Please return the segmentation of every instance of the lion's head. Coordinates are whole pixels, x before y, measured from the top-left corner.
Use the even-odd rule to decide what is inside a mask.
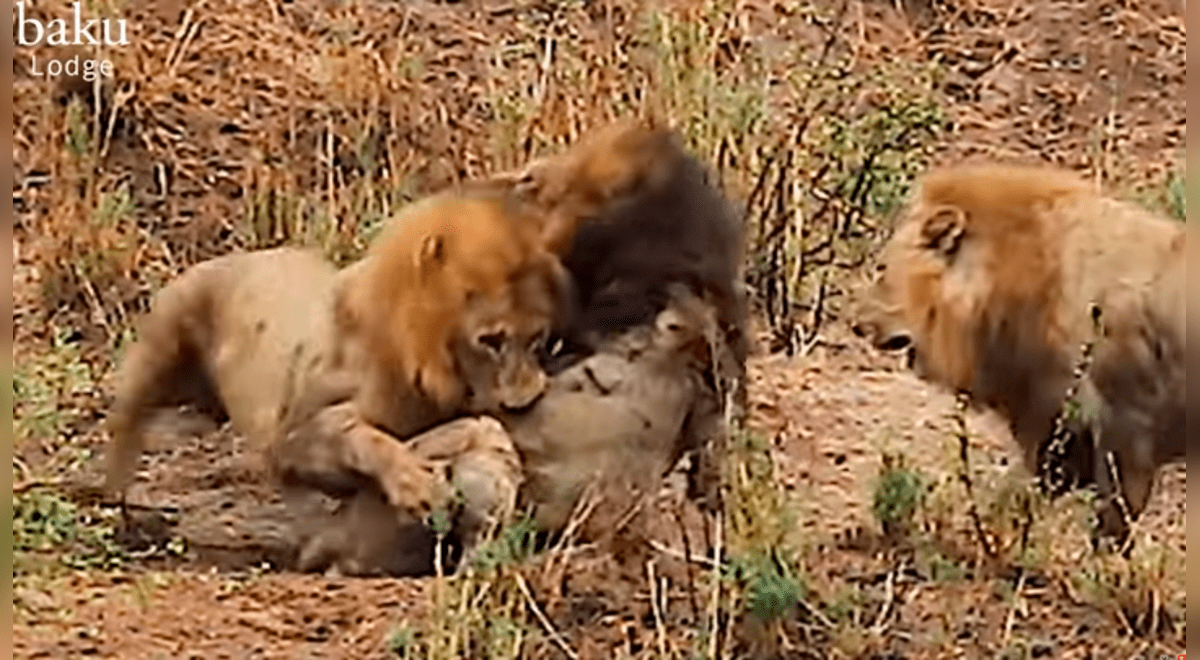
[[[897,224],[895,232],[880,252],[873,287],[860,303],[852,329],[882,350],[909,350],[910,361],[919,374],[957,389],[973,391],[995,380],[995,372],[1046,356],[1063,343],[1057,304],[1061,288],[1058,257],[1054,248],[1056,227],[1044,221],[1045,213],[1064,196],[1086,192],[1085,184],[1057,170],[980,165],[929,172]]]
[[[551,249],[561,254],[569,248],[578,226],[602,213],[612,214],[614,204],[629,196],[659,189],[677,175],[687,157],[674,132],[658,122],[624,119],[601,127],[563,152],[534,160],[518,172],[507,175],[515,191],[533,202],[540,208],[549,209],[547,240]]]
[[[570,279],[556,256],[546,250],[540,231],[543,221],[530,209],[499,190],[480,189],[442,193],[411,205],[389,223],[355,273],[344,281],[339,296],[344,325],[361,334],[369,351],[384,357],[400,380],[442,407],[478,412],[524,409],[537,400],[546,388],[546,376],[539,363],[544,343],[572,302]]]

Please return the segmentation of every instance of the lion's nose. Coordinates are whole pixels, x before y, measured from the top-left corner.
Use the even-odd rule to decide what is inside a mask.
[[[533,406],[544,394],[548,386],[549,380],[544,371],[538,369],[527,375],[522,386],[518,388],[502,401],[502,406],[506,411],[516,413],[522,412]]]

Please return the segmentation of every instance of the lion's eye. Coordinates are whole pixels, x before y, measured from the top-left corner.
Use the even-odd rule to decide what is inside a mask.
[[[494,353],[500,353],[506,340],[505,334],[502,330],[496,332],[488,333],[481,335],[476,339],[478,343]]]

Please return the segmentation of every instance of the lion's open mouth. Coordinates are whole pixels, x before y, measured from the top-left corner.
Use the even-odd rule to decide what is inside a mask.
[[[909,335],[905,333],[895,333],[885,338],[878,346],[879,350],[890,352],[899,351],[908,348],[911,350],[911,339]]]

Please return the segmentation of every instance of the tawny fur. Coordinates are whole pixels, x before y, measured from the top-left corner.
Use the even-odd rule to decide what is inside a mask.
[[[637,535],[665,474],[685,452],[694,452],[701,469],[712,469],[726,432],[719,399],[703,374],[710,362],[709,343],[716,329],[713,308],[680,288],[654,322],[608,339],[593,355],[554,376],[545,394],[527,412],[499,414],[507,434],[489,418],[460,420],[439,426],[412,440],[420,454],[435,459],[456,458],[447,467],[463,496],[459,516],[471,530],[482,530],[513,512],[513,494],[519,490],[517,505],[531,509],[538,529],[552,533],[563,532],[573,513],[588,512],[576,526],[577,539],[603,543],[618,532]],[[432,541],[425,531],[401,524],[374,495],[364,491],[329,525],[310,550],[309,568],[332,567],[341,572],[406,574],[432,569]],[[492,447],[490,453],[475,451],[473,462],[463,461],[457,444]],[[511,446],[521,457],[520,470],[507,458]],[[456,566],[461,571],[472,559],[468,553]],[[695,484],[700,489],[712,488],[712,482]]]
[[[543,529],[560,530],[588,486],[603,503],[580,531],[593,538],[615,531],[621,516],[642,498],[657,494],[662,478],[685,452],[695,452],[701,464],[721,447],[725,434],[722,402],[704,376],[712,361],[710,348],[717,331],[714,309],[680,286],[673,297],[651,324],[634,328],[603,343],[596,353],[555,376],[543,398],[526,413],[499,415],[523,458],[526,482],[523,492],[526,501],[534,506],[535,519]]]
[[[1123,536],[1127,530],[1108,499],[1113,493],[1102,457],[1112,451],[1120,463],[1124,494],[1134,517],[1144,508],[1157,467],[1184,456],[1183,405],[1185,338],[1184,230],[1181,224],[1101,194],[1069,172],[1050,168],[984,164],[946,168],[927,173],[880,257],[882,273],[858,316],[856,330],[882,348],[898,348],[911,339],[915,369],[924,377],[972,394],[973,401],[996,409],[1008,419],[1029,468],[1035,471],[1039,446],[1048,439],[1084,342],[1093,339],[1092,305],[1098,306],[1107,335],[1099,339],[1083,398],[1093,397],[1098,411],[1088,425],[1095,442],[1096,456],[1073,456],[1075,470],[1090,470],[1105,499],[1101,509],[1102,533]]]
[[[620,501],[631,501],[622,484],[648,492],[681,451],[695,451],[706,471],[723,432],[724,401],[712,384],[718,375],[741,384],[745,353],[743,296],[737,280],[741,227],[724,198],[707,181],[702,168],[662,131],[633,127],[536,165],[537,177],[487,181],[466,186],[467,194],[489,198],[516,190],[539,212],[526,213],[512,233],[544,239],[572,257],[579,297],[550,307],[576,312],[565,335],[584,347],[558,360],[549,391],[526,413],[497,413],[513,431],[518,446],[506,445],[484,420],[463,420],[430,427],[451,413],[455,401],[464,413],[503,410],[493,389],[478,386],[469,366],[479,360],[435,341],[428,329],[456,320],[488,334],[475,317],[497,311],[474,298],[474,308],[444,294],[470,280],[457,271],[443,274],[435,267],[443,251],[482,269],[508,259],[503,243],[464,256],[450,242],[429,244],[413,222],[393,223],[372,254],[388,253],[387,242],[419,247],[385,264],[372,256],[340,273],[330,307],[311,308],[307,316],[329,315],[338,358],[306,365],[275,411],[283,418],[270,455],[283,484],[313,487],[347,498],[333,520],[323,520],[300,555],[302,568],[401,574],[428,570],[428,530],[419,525],[419,511],[395,509],[395,501],[446,501],[451,487],[466,492],[459,531],[470,536],[507,512],[506,495],[529,474],[528,491],[546,528],[555,528],[598,464],[606,500],[591,524],[612,527]],[[346,457],[336,454],[349,444],[374,463],[420,466],[409,479],[435,474],[395,498],[378,478],[361,479],[358,472],[326,469]],[[402,460],[374,453],[396,443],[379,429],[401,438],[428,428],[405,444]],[[425,314],[420,320],[390,310],[378,300],[409,300]],[[557,184],[558,197],[531,195],[533,179]],[[530,452],[522,458],[529,470],[514,470],[513,456],[522,440]],[[439,295],[406,297],[416,284],[439,289]],[[645,469],[619,480],[624,460]],[[609,385],[592,385],[580,375],[599,372]],[[537,290],[541,281],[533,277],[515,290]],[[299,298],[322,296],[311,285]],[[507,335],[523,332],[511,318]],[[587,205],[569,201],[580,190]],[[477,246],[492,240],[484,228]],[[459,379],[445,365],[460,365]]]
[[[641,523],[640,515],[620,520],[642,495],[654,492],[661,476],[685,450],[694,454],[693,489],[715,507],[716,489],[711,487],[724,430],[725,402],[744,405],[745,303],[739,276],[742,251],[740,221],[723,195],[709,182],[701,164],[682,149],[674,132],[652,124],[624,120],[603,128],[585,140],[516,172],[467,184],[479,191],[513,190],[544,212],[542,231],[549,245],[562,255],[577,287],[570,325],[561,333],[566,348],[548,361],[554,377],[546,394],[528,413],[501,415],[523,460],[523,501],[534,507],[542,530],[559,531],[586,484],[593,482],[598,504],[581,533],[595,537],[623,522],[626,530]],[[342,570],[382,570],[388,547],[404,534],[378,522],[366,526],[380,533],[333,534],[323,558]],[[349,508],[348,520],[369,515],[372,503]],[[456,474],[463,480],[472,473],[461,466]],[[485,482],[493,477],[475,472]]]
[[[470,565],[485,536],[511,519],[524,478],[520,456],[504,428],[493,417],[462,417],[437,426],[411,439],[409,443],[414,452],[441,470],[455,496],[442,504],[462,553],[454,562],[446,556],[441,569],[460,572]],[[432,530],[419,519],[397,514],[376,489],[364,488],[340,503],[340,507],[330,516],[318,516],[296,563],[299,571],[331,571],[346,575],[428,575],[437,569],[434,550],[436,539]]]
[[[557,258],[545,250],[536,226],[542,223],[505,195],[447,193],[416,203],[392,220],[363,260],[339,272],[311,252],[286,248],[226,256],[196,265],[160,291],[117,375],[115,406],[110,419],[113,441],[108,458],[107,487],[114,494],[125,492],[142,449],[145,419],[157,408],[192,401],[228,415],[234,427],[262,449],[285,491],[314,489],[341,498],[372,487],[400,514],[423,517],[447,491],[435,463],[400,441],[458,415],[527,407],[541,395],[548,381],[537,359],[569,292],[569,281]]]

